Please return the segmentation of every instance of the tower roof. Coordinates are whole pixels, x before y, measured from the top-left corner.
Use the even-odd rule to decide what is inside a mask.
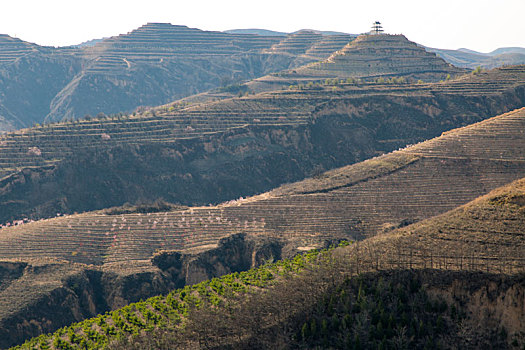
[[[379,21],[375,21],[372,26],[370,33],[371,34],[376,35],[380,34],[384,32],[383,28],[380,22]]]

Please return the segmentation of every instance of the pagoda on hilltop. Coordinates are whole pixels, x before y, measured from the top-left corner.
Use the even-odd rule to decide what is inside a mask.
[[[378,35],[383,33],[384,31],[382,26],[380,22],[379,21],[375,21],[372,26],[370,33],[372,35]]]

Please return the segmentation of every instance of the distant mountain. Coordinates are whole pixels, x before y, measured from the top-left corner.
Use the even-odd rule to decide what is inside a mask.
[[[513,47],[507,48],[500,48],[488,53],[483,53],[468,49],[462,48],[457,50],[453,50],[430,48],[425,48],[430,52],[434,52],[448,62],[458,67],[471,68],[475,68],[479,66],[489,69],[506,65],[510,65],[525,64],[525,48]]]
[[[289,34],[289,33],[284,32],[272,31],[273,30],[259,29],[254,28],[252,29],[235,29],[227,30],[223,31],[226,33],[233,34],[250,34],[254,35],[271,36],[285,36]]]
[[[481,55],[488,55],[484,53],[483,53],[473,50],[465,48],[461,48],[456,51],[458,51],[463,52],[468,54]]]
[[[493,56],[497,55],[514,53],[525,54],[525,48],[519,47],[506,47],[502,48],[499,48],[487,54]]]
[[[94,39],[86,41],[76,45],[71,45],[71,47],[76,47],[78,48],[95,46],[97,44],[106,39],[107,38],[103,38],[99,39]]]
[[[309,29],[302,29],[291,33],[274,31],[270,30],[252,28],[254,29],[235,29],[223,31],[226,33],[235,34],[250,34],[268,36],[285,36],[289,34],[295,34],[304,31],[309,31],[324,35],[345,35],[358,36],[351,34],[342,32],[332,31],[324,31]]]
[[[323,31],[311,29],[303,29],[292,33],[293,34],[303,31],[310,31],[324,35],[349,35],[355,37],[359,36],[356,34],[351,34],[342,32],[332,31]]]

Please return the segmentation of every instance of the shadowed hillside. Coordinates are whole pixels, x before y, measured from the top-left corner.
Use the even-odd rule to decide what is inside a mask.
[[[525,156],[523,152],[525,112],[520,110],[447,133],[440,137],[396,152],[322,174],[315,178],[282,187],[261,195],[215,206],[174,209],[168,212],[144,214],[126,214],[95,212],[40,221],[0,230],[0,255],[11,262],[5,264],[11,272],[3,278],[0,301],[10,306],[2,317],[5,331],[14,339],[52,329],[67,318],[44,324],[37,313],[33,319],[36,326],[14,332],[11,327],[27,317],[23,305],[31,309],[43,301],[53,303],[48,296],[61,290],[80,302],[74,288],[67,287],[72,278],[98,291],[97,297],[105,302],[95,303],[96,308],[80,308],[85,315],[106,308],[112,308],[171,286],[197,282],[204,279],[256,265],[265,259],[277,259],[314,247],[322,247],[334,241],[380,235],[353,246],[362,266],[451,268],[513,272],[521,269],[522,235],[517,234],[524,218],[519,208],[514,209],[512,200],[519,203],[522,181],[498,192],[494,208],[501,208],[502,212],[469,206],[448,214],[443,227],[433,224],[427,226],[442,231],[437,236],[430,234],[415,240],[400,231],[390,235],[385,233],[407,225],[406,230],[420,227],[411,223],[444,213],[495,188],[525,176]],[[492,246],[472,244],[474,238],[464,233],[489,232],[490,222],[495,220],[498,232],[509,242],[497,239]],[[30,266],[47,265],[41,261],[53,258],[65,265],[94,264],[85,269],[91,273],[60,270],[62,274]],[[454,227],[453,215],[463,214],[472,216],[473,224],[464,218],[457,219],[463,226]],[[126,293],[124,286],[138,277],[141,281],[133,292]],[[32,280],[45,279],[47,274],[53,283],[31,287]],[[23,298],[18,297],[18,290],[32,291]],[[27,261],[29,267],[14,269],[22,261]],[[455,227],[448,237],[445,229]],[[505,196],[514,187],[516,194]],[[461,247],[453,250],[448,244]],[[77,315],[68,320],[83,318]]]
[[[0,35],[0,132],[31,126],[36,122],[41,123],[48,112],[50,102],[53,98],[75,75],[81,67],[81,63],[68,49],[58,49],[43,47],[4,35]]]

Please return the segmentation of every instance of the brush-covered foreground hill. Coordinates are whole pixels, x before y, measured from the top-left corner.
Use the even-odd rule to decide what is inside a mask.
[[[519,349],[525,344],[525,281],[522,276],[525,271],[525,237],[522,230],[525,224],[525,179],[521,179],[495,190],[465,205],[443,214],[380,236],[373,237],[320,255],[313,254],[267,266],[242,274],[231,275],[172,292],[166,297],[157,297],[61,330],[53,335],[34,340],[32,344],[49,344],[57,339],[73,345],[96,341],[105,344],[118,339],[116,348],[138,348],[155,346],[159,348],[239,348],[356,347],[368,348],[372,347],[447,348],[477,349],[484,348]],[[247,289],[256,292],[242,296]]]
[[[0,132],[17,129],[39,123],[83,117],[87,114],[130,112],[139,106],[154,106],[224,85],[251,79],[306,63],[324,59],[353,39],[350,35],[308,35],[294,34],[290,37],[301,36],[290,44],[281,44],[281,40],[290,41],[289,37],[267,36],[206,31],[164,23],[149,23],[129,33],[105,39],[89,46],[58,48],[37,46],[5,35],[0,35]],[[305,54],[309,49],[324,45],[327,49]],[[272,51],[274,45],[279,45],[280,50]],[[299,43],[299,49],[293,44]]]
[[[10,133],[0,137],[0,222],[29,218],[36,219],[54,216],[58,213],[70,213],[99,209],[163,197],[166,201],[188,205],[215,203],[263,192],[287,182],[297,181],[315,173],[353,163],[440,135],[444,131],[470,124],[525,105],[525,65],[497,69],[477,75],[468,75],[448,82],[430,84],[348,83],[318,88],[269,92],[189,107],[167,106],[144,115],[53,124]]]
[[[279,259],[313,247],[322,247],[339,240],[361,238],[387,232],[445,212],[476,198],[499,186],[525,176],[525,127],[525,110],[519,110],[447,133],[435,139],[360,163],[331,171],[298,183],[284,186],[264,194],[215,206],[183,208],[154,213],[126,213],[127,208],[73,215],[5,228],[0,231],[0,254],[4,259],[5,272],[0,289],[0,320],[7,344],[13,344],[34,335],[50,331],[70,322],[179,286],[257,265],[266,259]],[[493,250],[472,256],[470,249],[462,249],[463,258],[439,255],[436,247],[427,267],[450,265],[486,267]],[[388,255],[388,251],[375,254],[389,269],[401,257],[413,256],[412,265],[417,266],[420,256],[413,250],[397,248]],[[519,255],[523,247],[515,242],[509,245],[507,269],[520,270]],[[524,224],[517,210],[509,225],[502,224],[500,229],[516,230]],[[53,306],[60,318],[39,311],[42,304]],[[378,236],[377,240],[388,241],[388,236]],[[357,247],[368,247],[365,243],[358,243]],[[380,264],[375,259],[369,263]]]

